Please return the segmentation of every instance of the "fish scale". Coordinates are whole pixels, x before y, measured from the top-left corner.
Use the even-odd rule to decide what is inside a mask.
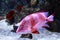
[[[25,32],[26,33],[27,32],[27,33],[31,33],[32,32],[32,33],[36,33],[36,32],[39,33],[38,31],[38,29],[43,28],[43,26],[45,26],[48,27],[46,25],[48,25],[46,24],[48,21],[53,21],[54,16],[52,15],[49,16],[49,17],[47,17],[47,12],[39,12],[39,13],[37,12],[37,13],[31,14],[25,17],[25,18],[23,18],[22,22],[20,22],[20,26],[17,28],[17,33],[19,33],[20,32],[21,33],[22,31],[19,31],[19,30],[23,30],[23,32]],[[24,25],[24,26],[22,26],[22,28],[24,28],[22,29],[20,28],[21,27],[21,25]],[[25,21],[25,24],[21,23]],[[23,29],[25,29],[24,31]],[[47,19],[47,20],[46,20]],[[26,30],[26,31],[25,31]]]

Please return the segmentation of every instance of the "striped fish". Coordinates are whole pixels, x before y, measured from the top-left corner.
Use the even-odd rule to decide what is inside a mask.
[[[45,23],[52,21],[53,21],[54,16],[52,15],[48,16],[48,12],[36,12],[38,13],[34,13],[27,16],[19,23],[19,26],[16,31],[18,33],[22,33],[20,34],[24,33],[22,34],[30,33],[39,34],[38,29],[43,28],[45,27],[43,26],[48,27],[50,27]]]

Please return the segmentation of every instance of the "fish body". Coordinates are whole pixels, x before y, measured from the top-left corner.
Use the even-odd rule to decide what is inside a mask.
[[[54,16],[52,15],[51,14],[48,18],[48,12],[36,12],[38,13],[34,13],[27,16],[21,21],[19,27],[18,27],[16,32],[19,33],[25,33],[23,34],[28,33],[30,33],[39,34],[38,29],[43,28],[43,26],[49,27],[48,26],[46,23],[49,21],[53,21]]]

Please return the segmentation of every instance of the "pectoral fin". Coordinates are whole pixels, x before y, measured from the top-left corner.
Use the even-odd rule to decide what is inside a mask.
[[[33,29],[31,30],[33,34],[39,34],[39,32],[35,29]]]

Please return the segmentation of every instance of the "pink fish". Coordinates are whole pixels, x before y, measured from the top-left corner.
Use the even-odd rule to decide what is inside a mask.
[[[52,15],[51,14],[48,18],[48,12],[36,12],[38,13],[34,13],[27,16],[21,21],[19,27],[18,27],[16,32],[19,33],[25,33],[23,34],[30,33],[39,34],[38,29],[39,29],[44,27],[42,26],[49,27],[46,23],[49,21],[53,21],[54,16]]]

